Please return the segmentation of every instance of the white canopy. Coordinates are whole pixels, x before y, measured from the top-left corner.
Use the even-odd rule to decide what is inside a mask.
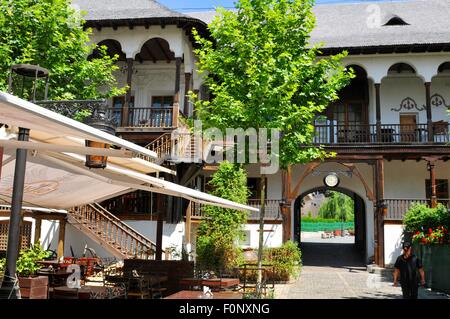
[[[156,157],[155,153],[130,142],[78,122],[6,93],[0,92],[0,123],[6,124],[10,127],[22,127],[30,129],[30,143],[35,143],[37,149],[29,153],[27,160],[24,195],[24,206],[45,207],[49,208],[64,209],[83,204],[100,201],[110,198],[138,189],[185,198],[197,202],[228,208],[241,210],[258,211],[256,208],[240,204],[172,183],[146,174],[157,172],[172,172],[166,168],[145,160],[136,156]],[[108,157],[108,166],[104,169],[89,169],[84,165],[86,156],[62,151],[56,152],[54,144],[71,151],[83,147],[85,139],[110,143],[132,152],[135,156],[130,158],[122,157]],[[11,130],[0,139],[0,146],[4,145],[4,151],[0,182],[0,198],[7,201],[11,197],[15,165],[15,151],[17,147],[13,143],[15,136]],[[47,150],[41,143],[54,145]]]

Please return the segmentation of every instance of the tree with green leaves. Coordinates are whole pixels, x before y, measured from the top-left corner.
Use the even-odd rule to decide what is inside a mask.
[[[205,206],[205,218],[200,223],[196,245],[197,261],[200,267],[214,270],[219,272],[232,269],[238,263],[240,252],[238,245],[238,241],[242,235],[242,227],[248,217],[246,211],[240,211],[211,206]],[[247,186],[247,176],[245,171],[241,166],[224,161],[222,162],[209,183],[212,188],[211,194],[239,203],[246,204],[249,193]]]
[[[278,129],[281,133],[279,156],[280,167],[284,169],[293,164],[304,163],[327,156],[323,150],[311,145],[314,133],[313,124],[315,117],[327,107],[330,103],[338,98],[338,91],[350,82],[353,74],[346,70],[341,61],[345,53],[327,57],[320,56],[320,46],[310,42],[310,34],[315,25],[315,18],[312,12],[313,0],[241,0],[236,3],[236,10],[230,12],[219,8],[217,16],[209,26],[212,40],[201,38],[194,30],[194,35],[199,47],[196,51],[199,61],[199,68],[211,93],[211,101],[195,101],[195,107],[198,117],[202,120],[205,127],[216,127],[224,131],[228,128]],[[261,267],[263,246],[264,206],[265,177],[261,176],[261,186],[260,246],[258,252],[258,263]],[[261,282],[261,273],[257,281]]]
[[[343,221],[354,220],[354,202],[352,198],[342,193],[330,191],[325,201],[321,206],[319,210],[319,217],[326,219],[337,219]]]
[[[94,44],[89,45],[91,29],[84,29],[84,22],[80,13],[70,6],[70,0],[0,0],[0,90],[6,91],[11,65],[23,63],[34,64],[46,68],[50,71],[49,94],[48,98],[57,100],[66,99],[91,99],[108,97],[123,94],[124,88],[119,89],[113,72],[119,68],[114,64],[118,57],[111,57],[106,54],[106,47],[99,48]],[[96,58],[88,59],[94,50],[101,54],[96,54]],[[20,81],[16,87],[21,85]]]

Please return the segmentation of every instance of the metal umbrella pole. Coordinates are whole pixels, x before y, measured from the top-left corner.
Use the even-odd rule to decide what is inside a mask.
[[[19,288],[16,281],[16,265],[19,253],[20,243],[20,228],[22,216],[21,215],[24,187],[27,155],[27,150],[23,149],[17,149],[16,154],[16,159],[14,177],[10,219],[8,235],[8,240],[5,271],[0,291],[0,298],[5,299],[15,299],[20,298]],[[29,129],[23,128],[19,128],[18,141],[28,141],[29,137]]]

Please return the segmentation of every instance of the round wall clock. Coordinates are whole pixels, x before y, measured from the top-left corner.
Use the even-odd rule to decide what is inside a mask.
[[[329,187],[333,188],[338,186],[340,181],[336,173],[331,173],[326,176],[325,176],[324,180],[324,184]]]

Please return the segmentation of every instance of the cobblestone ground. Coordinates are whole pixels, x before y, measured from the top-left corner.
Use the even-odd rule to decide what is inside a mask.
[[[303,263],[304,265],[299,279],[292,283],[284,285],[276,285],[274,298],[287,299],[395,299],[402,298],[401,288],[392,286],[392,280],[377,274],[368,273],[359,252],[352,246],[353,238],[345,238],[328,239],[324,241],[311,239],[302,243]],[[450,299],[446,295],[420,288],[419,293],[419,299]]]

